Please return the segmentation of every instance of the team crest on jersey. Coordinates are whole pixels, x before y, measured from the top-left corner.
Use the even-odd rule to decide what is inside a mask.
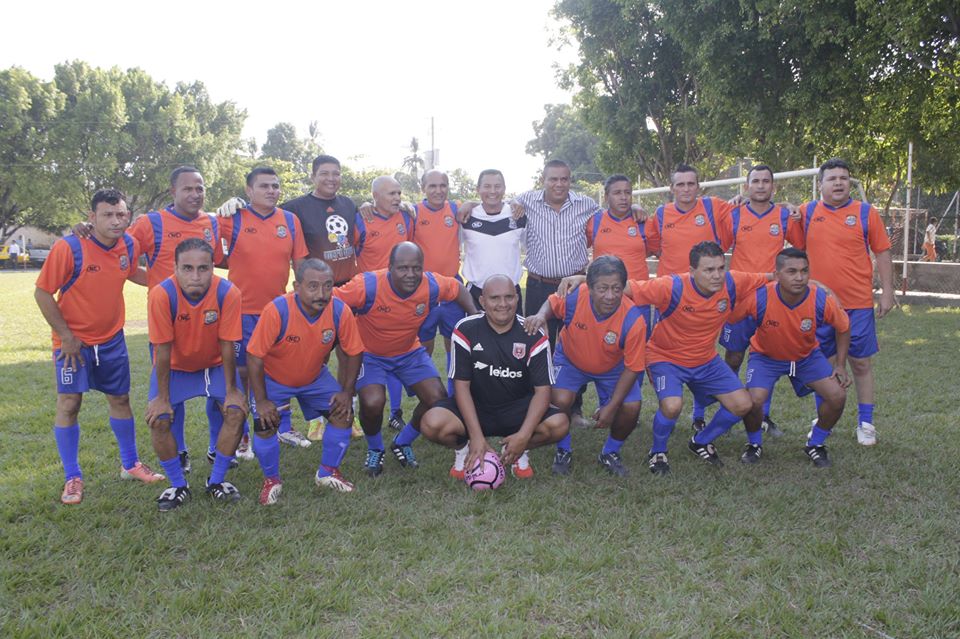
[[[426,308],[426,304],[421,303],[416,306],[415,311],[415,312],[417,316],[422,316],[425,312]]]
[[[856,223],[856,216],[852,215],[848,215],[845,219],[845,224],[848,226],[854,226]]]
[[[119,259],[119,265],[121,270],[127,270],[129,265],[129,261],[127,255],[121,255]]]
[[[404,235],[406,231],[406,226],[402,223],[397,223],[396,228],[399,235]]]
[[[453,227],[454,225],[454,219],[450,216],[445,216],[444,219],[444,225],[448,227]]]
[[[513,356],[517,359],[523,359],[526,354],[526,343],[513,343],[513,347],[512,352]]]
[[[212,235],[212,231],[208,228],[204,228],[203,231],[204,240],[208,242],[212,242],[213,238]]]
[[[695,222],[696,226],[700,226],[701,227],[705,225],[706,221],[705,217],[702,215],[697,215],[695,218]]]
[[[781,231],[780,226],[779,224],[771,224],[769,231],[771,236],[779,236]]]
[[[717,307],[718,312],[722,313],[726,311],[728,307],[728,300],[724,299],[723,299],[718,302]]]
[[[322,344],[329,344],[333,339],[334,335],[334,331],[331,329],[325,329],[322,334]]]
[[[629,227],[628,226],[627,235],[631,237],[636,237],[638,233],[637,228],[633,226]]]
[[[218,319],[218,312],[215,310],[209,310],[204,313],[204,324],[207,325],[215,323]]]
[[[288,232],[286,226],[282,225],[278,225],[276,231],[277,237],[282,238],[280,239],[287,237]]]
[[[811,330],[813,323],[812,319],[808,318],[803,318],[800,324],[801,331],[807,332]]]
[[[609,345],[613,345],[617,341],[618,335],[612,331],[608,331],[604,337],[604,342]]]

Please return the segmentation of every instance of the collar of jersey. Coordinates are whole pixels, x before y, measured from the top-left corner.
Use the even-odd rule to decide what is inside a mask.
[[[120,242],[120,237],[115,242],[113,246],[109,246],[105,245],[98,241],[92,233],[89,238],[93,243],[104,251],[109,252],[113,250],[116,246],[117,242]]]
[[[829,210],[833,211],[837,211],[846,207],[850,205],[854,201],[851,196],[845,203],[841,205],[836,207],[832,206],[821,200],[822,205]]]
[[[372,215],[379,218],[383,220],[389,220],[393,217],[397,215],[401,215],[400,214],[399,210],[397,213],[387,216],[382,215],[378,210],[374,209]]]
[[[753,209],[748,202],[745,206],[755,217],[760,218],[764,217],[774,210],[777,206],[773,203],[771,203],[768,209],[762,213],[759,213]]]
[[[436,209],[430,206],[427,199],[423,199],[421,203],[425,209],[429,211],[434,213],[438,213],[442,211],[446,208],[446,199],[444,206],[438,209]]]
[[[278,208],[274,207],[270,213],[266,215],[261,215],[254,210],[251,206],[246,207],[245,211],[246,210],[260,219],[265,220],[273,216],[277,212]]]
[[[616,223],[621,223],[626,221],[633,218],[629,213],[622,218],[618,218],[610,212],[609,208],[605,210],[605,212],[611,220],[612,220]]]
[[[676,202],[673,203],[676,211],[680,214],[683,215],[687,214],[694,210],[700,202],[701,198],[697,197],[691,209],[685,210],[681,209]]]
[[[595,319],[599,322],[609,319],[612,315],[616,313],[616,310],[619,310],[619,307],[609,314],[605,316],[599,315],[593,305],[592,298],[588,297],[588,301],[590,306],[591,311]]]
[[[305,311],[300,301],[299,295],[296,293],[294,293],[294,299],[298,308],[300,312],[307,321],[312,324],[319,320],[323,314],[322,310],[315,318],[311,318],[309,314]],[[333,302],[332,297],[328,305]],[[327,310],[325,306],[324,311]]]
[[[166,211],[178,218],[187,222],[193,222],[199,219],[203,215],[203,211],[198,212],[197,217],[193,218],[189,218],[181,215],[177,212],[173,206],[170,206],[165,208]]]
[[[406,299],[413,295],[419,287],[420,283],[411,293],[405,295],[399,292],[395,287],[393,283],[389,272],[388,271],[386,278],[391,289],[400,299]],[[421,285],[423,280],[421,278]]]
[[[210,291],[215,285],[214,281],[212,278],[210,286],[204,294],[199,298],[195,301],[191,300],[180,287],[178,282],[177,287],[180,293],[190,306],[195,307],[197,306],[206,298]]]
[[[781,294],[779,283],[778,282],[775,286],[776,293],[781,302],[788,308],[792,310],[796,308],[806,300],[811,290],[808,284],[807,289],[802,297],[796,304],[792,305],[788,304],[783,298]]]
[[[699,290],[692,275],[689,278],[689,282],[693,290],[704,299],[708,299],[717,294],[715,293],[709,294],[705,294]]]

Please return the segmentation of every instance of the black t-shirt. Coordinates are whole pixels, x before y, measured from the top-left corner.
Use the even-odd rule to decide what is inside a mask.
[[[471,382],[471,394],[476,404],[489,408],[532,396],[535,386],[550,386],[553,382],[553,371],[548,338],[542,333],[527,335],[522,326],[522,318],[518,316],[511,329],[503,334],[497,333],[489,324],[483,314],[466,318],[458,323],[452,338],[453,346],[451,369],[455,380],[466,380]]]
[[[334,273],[334,282],[339,285],[350,279],[358,272],[355,257],[355,249],[353,245],[355,221],[358,210],[353,201],[345,196],[339,195],[332,199],[319,198],[311,192],[282,204],[281,208],[292,212],[299,218],[310,257],[322,259],[330,265]]]

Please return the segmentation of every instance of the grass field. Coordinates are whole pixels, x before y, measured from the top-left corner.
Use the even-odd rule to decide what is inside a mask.
[[[750,469],[735,462],[744,442],[740,429],[718,443],[727,466],[716,472],[684,450],[690,427],[683,417],[671,442],[672,477],[654,479],[645,468],[652,410],[645,405],[640,426],[623,451],[633,474],[624,481],[603,475],[593,460],[606,434],[594,431],[576,431],[574,475],[561,479],[548,474],[552,451],[535,451],[536,478],[526,482],[511,480],[495,494],[474,494],[446,476],[452,454],[421,440],[415,445],[423,467],[407,472],[388,459],[385,475],[373,481],[360,474],[364,444],[353,443],[343,470],[358,486],[353,494],[320,493],[312,483],[320,448],[281,451],[284,493],[277,506],[263,509],[255,501],[262,477],[256,462],[244,462],[230,477],[246,497],[231,508],[213,503],[203,493],[205,428],[199,401],[188,410],[188,440],[194,453],[194,502],[166,516],[155,509],[160,488],[122,482],[103,397],[90,395],[81,416],[81,461],[86,479],[86,497],[79,507],[63,507],[58,500],[63,478],[51,431],[55,396],[47,330],[32,299],[34,274],[0,274],[0,492],[0,637],[27,637],[573,636],[648,637],[960,637],[960,442],[955,378],[960,350],[960,310],[917,307],[900,309],[879,323],[883,353],[877,358],[879,443],[873,450],[858,447],[852,431],[855,402],[828,443],[835,465],[827,471],[814,470],[801,451],[812,408],[779,387],[774,412],[788,436],[767,443],[762,464]],[[147,357],[144,289],[127,289],[129,341],[141,456],[156,465],[141,416],[146,403]]]

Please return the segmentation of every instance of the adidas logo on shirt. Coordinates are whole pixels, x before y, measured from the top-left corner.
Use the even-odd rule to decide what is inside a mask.
[[[473,346],[472,351],[482,351],[484,350],[481,344],[479,343],[477,343],[477,344]]]

